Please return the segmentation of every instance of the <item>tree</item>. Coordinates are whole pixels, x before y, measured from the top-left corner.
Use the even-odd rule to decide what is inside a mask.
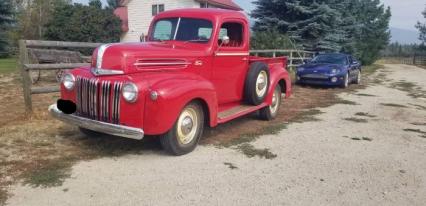
[[[390,8],[385,8],[383,4],[378,0],[357,0],[353,1],[352,10],[352,14],[356,20],[356,29],[352,31],[353,37],[352,36],[354,54],[360,59],[363,64],[371,64],[375,62],[380,56],[380,51],[384,49],[388,45],[390,38],[389,23],[391,15]]]
[[[62,5],[71,4],[71,0],[14,0],[14,7],[17,12],[16,19],[16,23],[13,29],[9,33],[11,37],[13,43],[16,44],[19,39],[34,39],[36,40],[43,39],[43,36],[46,30],[46,24],[52,19],[52,15],[55,8]]]
[[[292,46],[291,40],[289,39],[287,35],[284,35],[280,33],[277,29],[271,29],[267,31],[262,31],[254,32],[252,35],[250,45],[251,45],[251,49],[274,49],[291,48]]]
[[[0,55],[2,56],[7,53],[8,41],[7,32],[10,27],[10,26],[13,21],[13,10],[12,1],[10,0],[3,0],[1,1],[0,2]]]
[[[111,9],[115,9],[119,7],[120,7],[120,5],[119,0],[107,0],[107,7]]]
[[[344,35],[343,30],[340,30],[341,20],[339,11],[329,6],[328,1],[300,0],[272,1],[270,0],[258,0],[253,3],[257,6],[250,15],[257,20],[256,21],[253,29],[256,31],[265,31],[275,26],[280,32],[285,33],[306,49],[318,51],[318,50],[325,51],[338,51],[342,48],[339,42],[343,41]]]
[[[91,0],[88,5],[77,4],[71,5],[64,5],[56,7],[52,19],[48,22],[46,31],[44,36],[47,40],[70,41],[93,42],[118,42],[121,32],[121,22],[119,18],[114,15],[112,9],[108,8],[102,8],[102,3],[98,0]]]
[[[271,28],[277,28],[279,32],[286,34],[305,49],[316,51],[340,51],[354,54],[365,64],[371,64],[379,57],[380,51],[388,44],[390,36],[389,28],[390,12],[390,8],[385,9],[379,0],[283,0],[279,1],[275,0],[257,0],[253,3],[257,6],[250,15],[257,20],[252,30],[257,31],[265,31]]]
[[[419,31],[420,32],[419,39],[420,40],[422,41],[422,44],[426,44],[426,21],[425,23],[417,22],[416,27]],[[426,8],[422,13],[425,19],[426,19]]]

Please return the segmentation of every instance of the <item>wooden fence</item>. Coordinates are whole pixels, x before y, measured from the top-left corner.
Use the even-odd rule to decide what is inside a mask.
[[[288,50],[276,49],[272,49],[270,50],[251,50],[250,53],[256,56],[262,55],[267,56],[273,57],[282,56],[287,56],[288,58],[288,63],[287,67],[289,68],[293,68],[300,65],[304,63],[305,60],[309,60],[312,59],[315,53],[313,52],[304,51],[300,50]]]
[[[28,49],[31,48],[95,48],[101,45],[101,43],[74,42],[45,41],[31,40],[19,40],[19,66],[21,70],[23,90],[24,99],[25,103],[25,108],[27,113],[32,113],[32,94],[39,94],[57,92],[59,91],[59,86],[49,87],[33,87],[31,78],[30,73],[33,70],[38,70],[45,71],[49,70],[66,69],[71,69],[84,66],[88,66],[88,63],[69,63],[47,64],[30,64]]]
[[[50,93],[59,91],[59,86],[39,87],[33,87],[30,72],[35,70],[42,71],[64,69],[71,69],[90,65],[87,63],[74,63],[40,64],[35,64],[30,62],[28,50],[34,48],[45,48],[49,49],[62,48],[95,48],[103,44],[101,43],[73,42],[27,40],[19,40],[19,66],[21,69],[23,91],[26,113],[32,113],[32,94],[39,94]],[[275,49],[273,50],[251,50],[250,53],[257,56],[269,56],[273,57],[282,56],[288,56],[288,67],[291,68],[303,63],[304,60],[311,59],[315,53],[296,50],[283,50]]]
[[[379,60],[380,63],[393,64],[402,64],[415,65],[419,65],[426,66],[426,56],[414,56],[410,57],[384,57]]]

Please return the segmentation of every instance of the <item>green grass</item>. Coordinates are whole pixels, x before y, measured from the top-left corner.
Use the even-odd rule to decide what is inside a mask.
[[[390,103],[381,103],[381,105],[391,107],[408,108],[406,107],[408,106],[398,104]]]
[[[247,143],[243,143],[245,144],[238,145],[237,149],[243,153],[245,155],[250,158],[257,156],[261,158],[269,159],[273,159],[277,157],[277,155],[269,151],[269,149],[258,149],[253,146],[253,145]]]
[[[373,118],[377,116],[376,115],[372,115],[368,113],[362,112],[358,112],[354,114],[357,116],[360,116]]]
[[[343,120],[355,122],[358,123],[365,123],[369,122],[365,119],[363,119],[351,117],[352,118],[346,118]]]
[[[61,159],[52,160],[45,164],[41,164],[39,168],[27,172],[24,176],[24,184],[30,185],[34,187],[50,187],[61,186],[66,178],[70,177],[70,171],[73,161],[71,157],[71,159],[63,158],[59,158]]]
[[[374,73],[379,69],[384,68],[384,66],[382,65],[376,64],[372,64],[374,65],[364,66],[362,70],[362,71],[364,75],[370,75]]]
[[[0,58],[0,74],[4,74],[9,73],[16,71],[17,63],[17,59],[15,58]]]

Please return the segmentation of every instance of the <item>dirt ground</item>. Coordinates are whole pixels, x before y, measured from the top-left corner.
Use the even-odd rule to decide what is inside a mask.
[[[89,138],[80,134],[77,129],[53,120],[47,115],[46,107],[56,99],[55,95],[35,95],[35,115],[25,118],[18,78],[8,75],[0,78],[0,173],[0,206],[2,201],[7,205],[313,205],[425,205],[426,195],[426,70],[412,66],[398,65],[386,65],[373,74],[369,74],[362,85],[352,85],[348,90],[325,88],[295,87],[293,96],[285,101],[277,120],[270,122],[256,120],[254,114],[207,131],[201,145],[192,153],[181,157],[170,157],[162,151],[155,136],[142,142],[112,137]]]

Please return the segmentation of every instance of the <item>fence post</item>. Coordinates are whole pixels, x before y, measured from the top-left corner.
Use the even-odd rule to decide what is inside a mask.
[[[290,51],[290,56],[289,61],[290,59],[289,66],[292,67],[293,65],[293,51]]]
[[[416,53],[414,53],[413,56],[413,65],[416,65]]]
[[[21,71],[22,80],[23,86],[23,92],[25,105],[25,109],[27,114],[31,114],[32,112],[32,108],[31,89],[31,84],[32,84],[30,75],[30,71],[26,69],[24,65],[29,63],[28,55],[28,51],[27,49],[25,40],[19,40],[19,62],[18,66],[20,67]]]

